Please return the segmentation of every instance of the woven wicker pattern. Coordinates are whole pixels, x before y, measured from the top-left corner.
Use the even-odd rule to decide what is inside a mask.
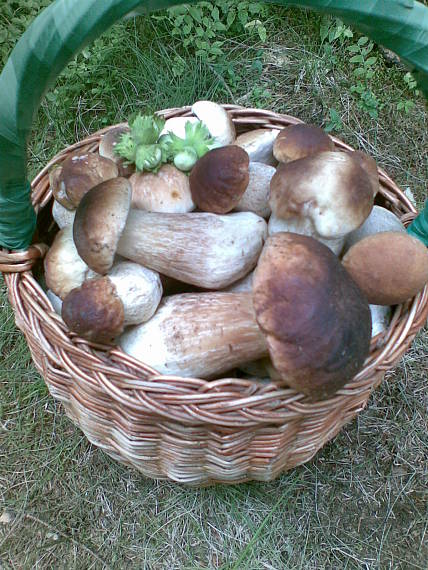
[[[202,486],[218,482],[236,483],[251,480],[271,480],[284,471],[307,461],[348,422],[364,408],[372,390],[381,382],[385,372],[396,364],[426,320],[428,312],[428,287],[408,303],[397,307],[388,330],[372,339],[371,352],[362,371],[330,400],[314,403],[293,390],[249,380],[225,378],[214,381],[158,375],[156,371],[128,356],[116,348],[92,344],[70,332],[53,309],[43,290],[34,277],[30,267],[47,252],[47,246],[38,243],[23,253],[0,251],[0,269],[4,273],[17,324],[25,335],[36,366],[44,378],[52,395],[63,403],[67,414],[83,431],[89,440],[116,459],[139,470],[146,476]],[[47,169],[61,162],[74,150],[96,152],[100,137],[107,128],[59,153],[39,174],[33,182],[33,204],[38,211],[47,206],[51,199]],[[300,121],[292,117],[262,110],[225,106],[231,113],[239,132],[257,128],[283,127]],[[417,213],[412,204],[385,172],[380,170],[381,198],[407,225]],[[190,115],[190,107],[162,111],[165,118]],[[346,144],[334,138],[337,148],[350,149]]]

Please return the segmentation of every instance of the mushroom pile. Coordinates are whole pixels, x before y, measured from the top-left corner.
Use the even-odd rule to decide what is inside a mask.
[[[376,162],[362,151],[339,151],[323,129],[302,123],[282,128],[257,129],[238,135],[226,109],[210,101],[197,101],[192,107],[192,116],[168,119],[138,116],[130,126],[112,129],[100,140],[99,153],[73,153],[49,174],[54,201],[52,214],[60,229],[45,259],[45,277],[49,298],[71,331],[103,347],[113,344],[162,374],[211,379],[224,375],[266,379],[295,389],[318,401],[330,397],[362,369],[373,338],[388,327],[392,306],[410,300],[428,282],[428,253],[422,243],[405,233],[403,224],[390,210],[374,204],[379,185]]]

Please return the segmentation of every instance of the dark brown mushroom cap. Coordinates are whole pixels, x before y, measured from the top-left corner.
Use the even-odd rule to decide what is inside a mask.
[[[249,156],[242,148],[234,145],[230,145],[211,150],[197,161],[191,172],[189,180],[193,202],[201,211],[223,214],[230,212],[239,202],[249,183]]]
[[[102,182],[118,176],[118,167],[112,160],[100,156],[94,153],[81,153],[69,156],[62,164],[62,168],[60,176],[60,188],[64,190],[70,203],[76,208],[88,190]],[[68,205],[62,204],[66,207]]]
[[[334,141],[320,128],[314,125],[304,124],[296,124],[282,129],[275,140],[273,147],[273,153],[275,158],[280,162],[285,163],[324,151],[335,151]]]
[[[128,180],[124,178],[115,178],[100,184],[90,190],[82,199],[77,209],[73,227],[73,236],[76,248],[80,256],[90,268],[100,274],[106,274],[112,266],[118,242],[126,224],[131,202],[131,186]]]
[[[421,241],[404,232],[382,232],[364,238],[349,249],[342,261],[343,265],[368,298],[369,303],[379,305],[392,305],[402,303],[416,295],[428,281],[428,250]]]
[[[75,208],[74,204],[70,201],[66,193],[65,189],[65,185],[62,181],[62,167],[59,165],[55,165],[49,172],[49,180],[50,188],[55,199],[55,201],[62,205],[62,206],[68,210],[74,210]]]
[[[124,310],[123,305],[117,294],[116,289],[108,277],[100,277],[85,281],[81,286],[72,290],[65,298],[62,307],[62,318],[70,330],[87,339],[95,342],[106,343],[112,342],[124,330]]]
[[[264,331],[271,359],[283,382],[315,400],[321,400],[329,397],[355,376],[362,367],[369,352],[371,333],[371,316],[367,300],[336,257],[327,247],[311,237],[285,232],[268,238],[256,269],[253,284],[253,302],[259,327]]]
[[[311,221],[317,235],[326,239],[342,237],[359,227],[369,215],[373,206],[373,191],[368,175],[348,153],[336,152],[323,152],[280,165],[271,180],[269,201],[273,214],[278,218],[287,220],[291,218]]]
[[[373,196],[374,198],[379,190],[379,178],[377,166],[376,161],[369,155],[359,150],[354,151],[348,151],[348,153],[352,158],[356,160],[359,165],[363,168],[367,174],[370,180],[372,186]]]
[[[101,137],[99,145],[99,154],[100,156],[111,160],[117,164],[119,171],[119,176],[124,177],[130,177],[135,171],[135,164],[124,164],[127,162],[115,152],[115,146],[121,140],[122,135],[130,132],[130,128],[126,126],[119,126],[109,130]]]

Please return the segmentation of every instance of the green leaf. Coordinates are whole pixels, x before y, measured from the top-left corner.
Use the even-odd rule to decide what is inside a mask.
[[[352,63],[364,63],[364,59],[362,55],[360,54],[354,55],[356,56],[351,57],[349,61]]]
[[[359,53],[360,51],[360,49],[358,45],[354,44],[347,48],[348,51],[352,53]]]
[[[370,56],[365,62],[365,63],[367,66],[371,66],[375,64],[377,60],[377,57],[375,56]]]
[[[366,36],[359,38],[358,43],[359,46],[362,46],[366,44],[369,40],[370,39]]]

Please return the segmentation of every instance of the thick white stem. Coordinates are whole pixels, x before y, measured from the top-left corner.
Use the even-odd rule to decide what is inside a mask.
[[[123,233],[117,248],[119,254],[158,272],[181,281],[209,289],[220,289],[243,277],[255,267],[267,234],[267,225],[263,219],[250,212],[245,212],[220,216],[209,213],[162,214],[131,210]]]
[[[189,293],[164,298],[154,316],[148,322],[129,329],[119,338],[118,343],[125,352],[147,364],[164,374],[208,378],[218,375],[246,362],[260,358],[267,355],[267,347],[262,333],[256,322],[251,294],[215,293]]]

